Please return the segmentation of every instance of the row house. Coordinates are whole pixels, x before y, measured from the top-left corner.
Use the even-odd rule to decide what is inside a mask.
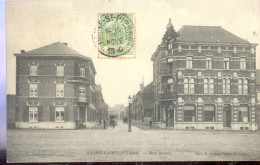
[[[108,118],[108,105],[105,103],[102,92],[102,88],[101,85],[96,85],[95,88],[95,104],[97,109],[96,120],[100,122],[104,120],[107,120]]]
[[[84,56],[68,47],[66,43],[56,42],[49,45],[29,51],[22,50],[20,54],[14,54],[16,57],[16,91],[15,124],[17,128],[65,129],[74,129],[76,121],[86,125],[90,122],[95,122],[96,108],[94,103],[95,83],[95,79],[96,71],[91,58]]]
[[[257,44],[253,44],[246,41],[231,33],[219,26],[184,26],[176,33],[170,19],[161,43],[152,56],[153,66],[154,104],[154,122],[164,122],[167,127],[173,127],[176,129],[212,129],[255,130],[257,127],[256,122],[256,98],[255,94],[256,74],[256,48]]]
[[[141,89],[137,92],[138,93],[131,98],[133,98],[132,101],[132,118],[137,121],[144,123],[149,124],[149,121],[152,121],[153,115],[153,93],[154,95],[153,88],[153,83],[151,83],[146,86],[145,87],[143,82],[142,84],[140,84]]]
[[[256,102],[256,122],[258,126],[258,129],[260,129],[260,69],[257,69],[256,72],[256,99],[257,97]]]

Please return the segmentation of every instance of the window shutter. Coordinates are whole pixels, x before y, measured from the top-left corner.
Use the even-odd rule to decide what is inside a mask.
[[[43,121],[43,106],[39,106],[38,109],[38,120],[39,122]]]
[[[50,121],[54,122],[55,120],[55,108],[56,107],[52,106],[50,108]]]
[[[69,120],[69,108],[67,107],[66,106],[64,110],[65,116],[65,121],[68,122]]]
[[[28,106],[24,106],[23,111],[23,120],[24,122],[28,122],[29,120],[29,107]]]

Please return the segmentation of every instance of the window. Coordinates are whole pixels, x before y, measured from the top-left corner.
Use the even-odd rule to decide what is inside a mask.
[[[64,107],[55,107],[55,122],[64,122]]]
[[[258,92],[257,95],[257,103],[260,103],[260,92]]]
[[[190,81],[190,87],[189,85],[190,89],[190,93],[192,93],[193,95],[194,91],[194,85],[195,81],[194,78],[191,78]]]
[[[219,45],[218,49],[218,53],[221,53],[221,47]]]
[[[239,115],[238,113],[239,118],[239,122],[249,122],[248,117],[249,116],[248,113],[249,113],[248,110],[248,106],[246,105],[240,105],[239,108]]]
[[[242,88],[243,81],[244,80],[240,79],[238,81],[238,93],[241,94],[243,93],[243,86]]]
[[[248,94],[248,79],[244,79],[243,86],[243,94]]]
[[[37,97],[38,95],[38,84],[30,84],[30,97]]]
[[[79,89],[79,101],[81,102],[85,102],[86,100],[86,88],[84,86],[80,86]]]
[[[209,91],[208,86],[209,88],[208,84],[208,82],[209,84],[208,79],[204,79],[204,92],[205,94],[209,93]]]
[[[38,122],[38,107],[29,107],[29,122]]]
[[[189,93],[189,80],[190,79],[186,78],[184,80],[184,92],[185,94]]]
[[[193,105],[187,105],[183,106],[184,117],[184,121],[189,122],[195,122],[195,106]]]
[[[212,69],[212,57],[206,57],[206,69]]]
[[[224,69],[230,69],[229,66],[229,58],[224,58]]]
[[[209,93],[212,94],[214,93],[214,79],[210,79],[209,84]]]
[[[182,50],[182,48],[180,44],[178,47],[178,52],[181,52]]]
[[[240,61],[240,69],[245,70],[246,68],[246,58],[241,58]]]
[[[187,69],[191,69],[192,67],[192,57],[187,57],[186,60],[186,67]]]
[[[238,82],[238,93],[241,94],[248,94],[248,79],[244,79],[243,81],[243,79],[239,79]]]
[[[33,76],[38,75],[38,66],[36,65],[30,65],[30,75],[31,75]]]
[[[80,77],[85,77],[85,68],[81,67],[83,68],[80,68]]]
[[[227,79],[223,79],[223,94],[230,94],[230,85],[231,81],[228,77]]]
[[[168,47],[169,50],[172,49],[172,44],[170,43],[169,42]]]
[[[205,105],[203,108],[203,113],[204,121],[208,122],[212,122],[215,121],[215,106],[213,105]]]
[[[56,97],[64,97],[64,84],[56,84]]]
[[[57,76],[64,76],[64,66],[57,66]]]

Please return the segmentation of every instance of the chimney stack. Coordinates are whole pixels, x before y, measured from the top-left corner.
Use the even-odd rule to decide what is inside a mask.
[[[25,50],[21,50],[21,53],[25,53]]]

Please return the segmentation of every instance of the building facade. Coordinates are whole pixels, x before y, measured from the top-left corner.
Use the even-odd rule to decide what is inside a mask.
[[[256,48],[257,44],[253,44],[238,37],[219,26],[184,26],[176,33],[170,19],[164,35],[160,44],[152,56],[153,66],[154,104],[154,122],[164,122],[167,127],[174,127],[174,129],[215,129],[220,130],[224,129],[241,130],[253,130],[257,129],[256,120],[256,98],[255,94],[256,76]]]
[[[257,97],[256,102],[256,124],[258,125],[258,129],[260,129],[260,69],[257,69],[256,72],[256,99]]]
[[[133,116],[132,116],[134,120],[144,123],[149,124],[149,121],[152,121],[153,115],[153,93],[154,95],[153,88],[153,83],[150,83],[147,85],[145,87],[143,81],[141,85],[140,83],[140,91],[136,92],[138,93],[132,97],[132,110]]]
[[[14,54],[16,57],[16,110],[15,114],[16,126],[18,128],[29,128],[52,129],[74,129],[77,121],[83,124],[87,125],[87,123],[95,121],[96,109],[94,104],[95,80],[96,71],[91,58],[82,55],[68,47],[66,43],[56,42],[55,43],[36,49],[27,52],[23,50],[18,54]]]
[[[7,95],[7,128],[15,128],[15,102],[16,96],[14,95]]]

